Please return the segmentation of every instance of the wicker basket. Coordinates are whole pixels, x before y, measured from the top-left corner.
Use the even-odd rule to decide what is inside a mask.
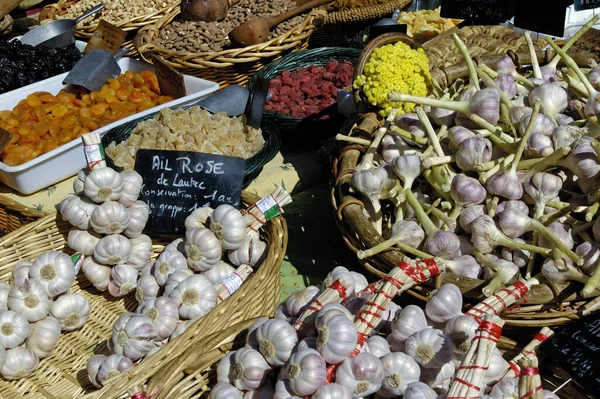
[[[32,222],[47,215],[47,213],[25,206],[7,196],[0,194],[0,234],[4,235],[12,232],[27,224]]]
[[[374,246],[384,241],[382,237],[373,227],[365,214],[363,202],[359,198],[350,188],[350,180],[365,149],[364,145],[350,144],[342,149],[333,164],[333,174],[331,192],[331,199],[336,217],[336,221],[346,244],[354,253]],[[576,283],[556,284],[549,282],[544,284],[534,285],[528,293],[523,303],[506,311],[501,315],[508,326],[527,327],[536,327],[560,325],[580,318],[583,311],[596,309],[600,303],[600,297],[593,299],[584,299],[579,296],[580,285]],[[408,291],[418,302],[427,301],[433,290],[445,283],[453,283],[462,290],[466,306],[484,298],[481,289],[485,285],[485,281],[467,278],[447,271],[443,276],[436,279],[433,285],[423,284],[416,288]],[[394,248],[360,261],[367,270],[378,278],[383,278],[405,255],[398,250]],[[356,121],[350,132],[351,136],[367,138],[380,126],[374,113]]]
[[[376,19],[393,13],[397,9],[401,10],[408,6],[412,3],[412,0],[391,0],[384,3],[361,7],[357,7],[345,10],[331,12],[327,16],[324,24],[342,24],[353,23]]]
[[[160,55],[168,64],[184,73],[201,77],[208,80],[218,82],[221,87],[233,84],[245,85],[251,77],[266,64],[286,52],[307,47],[307,41],[315,29],[325,18],[326,12],[319,10],[312,10],[302,24],[282,35],[263,43],[242,48],[231,49],[215,52],[192,53],[174,51],[155,45],[160,30],[167,25],[181,12],[177,9],[152,24],[139,31],[135,41],[136,47],[144,60],[151,62],[151,54]]]
[[[258,317],[272,315],[279,298],[279,268],[287,247],[287,227],[284,219],[278,216],[265,226],[263,233],[267,246],[266,257],[254,274],[229,298],[204,317],[199,320],[181,336],[141,363],[128,373],[118,376],[109,381],[103,389],[96,392],[87,378],[86,361],[95,353],[107,353],[106,339],[110,336],[113,322],[125,311],[134,311],[137,306],[135,300],[131,295],[124,298],[113,298],[94,289],[82,275],[78,278],[71,290],[82,294],[91,302],[92,310],[88,322],[78,331],[62,334],[57,346],[49,357],[41,361],[38,369],[29,377],[14,381],[0,380],[0,391],[3,399],[32,399],[81,398],[88,392],[90,397],[116,398],[129,397],[125,391],[135,385],[142,384],[165,368],[169,362],[181,356],[187,351],[186,356],[193,358],[190,354],[207,353],[211,342],[210,337],[238,323]],[[19,259],[31,259],[45,251],[66,249],[66,236],[71,227],[67,222],[57,220],[56,215],[49,215],[18,230],[0,239],[0,281],[7,281],[14,265]],[[241,199],[247,204],[253,203],[259,198],[244,191]],[[166,242],[155,242],[154,253],[160,253]]]

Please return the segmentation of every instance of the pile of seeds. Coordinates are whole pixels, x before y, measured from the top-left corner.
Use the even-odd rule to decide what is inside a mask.
[[[125,2],[121,0],[103,0],[105,7],[100,11],[101,18],[111,23],[119,23],[144,16],[164,9],[175,3],[180,2],[177,0],[129,0]],[[98,0],[82,0],[69,7],[63,15],[57,17],[63,19],[63,18],[74,19],[79,15],[98,4]],[[87,24],[93,21],[95,17],[90,17],[86,20]]]

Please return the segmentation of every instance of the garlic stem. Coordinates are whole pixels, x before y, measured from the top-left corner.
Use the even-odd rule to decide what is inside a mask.
[[[392,237],[378,244],[371,248],[364,250],[358,250],[357,255],[358,259],[364,259],[370,257],[386,250],[394,246],[398,248],[402,251],[421,258],[431,258],[433,255],[428,254],[406,244],[401,242],[402,237],[396,236],[397,237]]]
[[[505,153],[510,154],[514,152],[514,148],[509,144],[508,144],[497,135],[493,133],[492,133],[485,137],[487,138],[495,145],[502,149]],[[476,115],[473,115],[472,120],[474,120],[478,118]],[[483,121],[482,117],[480,119]]]
[[[485,184],[489,178],[493,175],[497,173],[502,169],[503,169],[501,164],[497,164],[490,169],[484,172],[479,174],[479,179],[482,184]]]
[[[405,193],[406,199],[408,203],[414,211],[416,217],[427,234],[427,235],[431,235],[441,230],[433,223],[433,222],[425,212],[422,207],[418,200],[411,190],[407,189],[406,188]]]
[[[364,139],[348,136],[340,134],[337,134],[335,137],[336,140],[341,141],[349,142],[367,146],[371,144],[371,141]]]
[[[446,200],[448,201],[452,200],[449,194],[450,189],[450,185],[447,185],[444,187],[439,183],[437,179],[437,175],[438,167],[432,167],[434,168],[424,170],[423,175],[428,182],[438,194]],[[447,188],[445,191],[444,188]]]
[[[555,246],[559,250],[572,260],[579,266],[583,265],[583,259],[573,251],[561,240],[555,235],[545,226],[537,220],[527,217],[529,220],[529,225],[532,229],[534,231],[543,236]]]
[[[522,160],[518,163],[517,169],[520,170],[527,170],[529,169],[545,158],[541,157],[539,158],[534,158],[530,159]]]
[[[430,205],[423,202],[419,201],[423,207],[427,215],[431,214],[434,217],[439,220],[443,223],[453,232],[456,227],[456,221],[437,208],[435,205],[435,203]]]
[[[416,135],[401,128],[395,125],[391,125],[389,129],[389,132],[396,135],[409,140],[413,141],[418,144],[423,145],[428,143],[427,139],[422,137],[416,136]]]
[[[521,84],[525,86],[526,88],[530,90],[534,88],[535,86],[533,83],[523,76],[516,72],[512,74],[516,81]],[[481,63],[480,68],[485,72],[494,79],[498,76],[498,73],[486,65]]]
[[[436,94],[438,97],[442,97],[445,93],[444,89],[442,89],[438,81],[435,77],[432,76],[431,78],[431,82],[432,86],[436,92]]]
[[[586,211],[585,215],[585,219],[587,222],[591,222],[598,211],[599,207],[600,207],[600,203],[597,202],[587,208]]]
[[[429,157],[422,160],[422,167],[428,169],[434,166],[438,166],[450,163],[455,162],[455,157],[450,155],[448,156]]]
[[[525,38],[527,42],[529,52],[533,69],[533,74],[536,79],[542,79],[542,76],[539,64],[537,58],[537,56],[529,31],[525,31]]]
[[[572,45],[586,32],[597,22],[600,16],[596,15],[589,21],[577,32],[566,42],[562,49],[566,53]],[[556,68],[561,58],[557,53],[547,65],[550,65]]]
[[[514,144],[516,140],[515,139],[515,138],[505,133],[499,129],[497,129],[492,132],[486,129],[476,129],[478,130],[474,130],[474,131],[482,136],[487,138],[491,135],[495,135],[496,137],[497,138],[509,144]]]
[[[508,269],[504,267],[495,267],[494,269],[496,273],[486,286],[482,288],[482,293],[487,297],[492,296],[496,292],[503,286],[513,280],[518,271],[513,272]]]
[[[535,262],[536,254],[531,252],[529,260],[527,264],[526,269],[525,278],[528,279],[531,277],[531,273]],[[532,239],[532,243],[533,245],[537,245],[538,239],[538,232],[534,233]]]
[[[455,43],[457,47],[463,56],[465,60],[469,73],[469,85],[477,90],[481,90],[479,84],[476,69],[468,49],[464,43],[455,32],[452,36]]]
[[[543,172],[546,168],[554,166],[563,158],[567,156],[571,152],[571,147],[566,146],[558,149],[551,154],[532,166],[528,173],[527,173],[520,179],[522,183],[530,178],[536,173]]]
[[[486,200],[486,207],[488,211],[488,215],[491,217],[495,217],[497,208],[499,202],[499,198],[498,196],[494,196],[492,197],[488,197]]]
[[[477,68],[476,71],[477,74],[481,79],[484,84],[489,87],[494,87],[499,91],[502,102],[504,104],[509,108],[512,108],[514,105],[502,90],[499,89],[499,88],[492,78],[480,68]]]
[[[600,287],[600,260],[596,265],[594,271],[585,284],[583,288],[580,293],[584,298],[590,297],[594,291]]]
[[[373,160],[379,146],[383,137],[384,136],[398,111],[397,109],[393,109],[389,116],[387,118],[384,126],[378,129],[375,134],[372,141],[369,146],[360,164],[356,168],[357,171],[369,169],[373,167]]]
[[[588,94],[588,97],[590,100],[595,97],[599,94],[593,87],[587,78],[572,58],[566,54],[566,52],[561,49],[548,37],[545,38],[547,42],[553,49],[563,60],[567,67],[577,75],[578,79],[582,82],[585,87]]]
[[[498,165],[501,169],[505,169],[509,165],[510,165],[514,158],[514,154],[510,154],[505,157],[500,158],[487,162],[475,165],[476,171],[480,172],[484,172]]]
[[[430,142],[438,156],[441,157],[446,156],[442,148],[435,131],[428,117],[422,107],[416,107],[416,112],[420,120],[424,127]]]
[[[529,122],[516,150],[514,158],[509,171],[510,174],[516,174],[518,164],[522,155],[526,145],[529,137],[531,134],[536,123],[537,118],[542,103],[538,100],[536,100],[533,110],[530,116]]]
[[[543,248],[538,246],[519,242],[508,238],[502,237],[499,241],[500,246],[503,246],[514,249],[518,249],[535,253],[539,253],[545,255],[551,254],[551,249]]]

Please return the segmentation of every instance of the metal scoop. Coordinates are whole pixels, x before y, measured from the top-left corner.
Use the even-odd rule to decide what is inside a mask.
[[[19,39],[23,44],[27,44],[35,47],[41,45],[50,48],[55,48],[67,46],[75,43],[75,28],[77,24],[86,18],[104,8],[104,4],[100,3],[91,9],[77,17],[75,20],[69,19],[64,19],[56,20],[46,24],[39,26],[28,32]]]
[[[108,51],[101,49],[93,50],[84,55],[74,66],[63,81],[63,84],[70,84],[82,86],[91,91],[99,91],[106,82],[111,78],[116,78],[121,74],[121,69],[117,62],[121,58],[128,52],[128,48],[121,48],[113,55]]]

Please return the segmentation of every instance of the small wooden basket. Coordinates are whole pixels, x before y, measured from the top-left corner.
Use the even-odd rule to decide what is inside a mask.
[[[93,307],[88,321],[80,330],[62,334],[56,347],[49,357],[42,360],[37,370],[29,377],[14,381],[7,381],[0,378],[0,390],[2,398],[13,399],[100,398],[130,398],[126,391],[133,386],[145,384],[153,377],[165,372],[172,373],[182,358],[202,360],[197,355],[206,355],[221,345],[221,341],[215,342],[212,338],[239,323],[250,322],[256,317],[273,315],[275,307],[279,300],[279,269],[287,247],[287,227],[283,217],[276,217],[263,227],[263,238],[267,244],[266,255],[263,262],[235,293],[198,321],[183,334],[149,358],[144,360],[130,371],[107,381],[102,389],[96,391],[87,378],[86,361],[94,354],[108,354],[106,339],[110,337],[113,322],[126,311],[135,311],[137,304],[132,295],[121,298],[115,298],[97,291],[81,274],[71,288],[71,292],[77,292],[85,296]],[[66,237],[72,226],[68,223],[58,219],[56,215],[49,215],[18,230],[0,239],[0,281],[7,281],[16,262],[22,259],[33,259],[44,251],[61,250],[69,251],[66,247]],[[244,191],[242,199],[246,205],[256,202],[259,198]],[[154,256],[162,252],[167,241],[154,241]]]

